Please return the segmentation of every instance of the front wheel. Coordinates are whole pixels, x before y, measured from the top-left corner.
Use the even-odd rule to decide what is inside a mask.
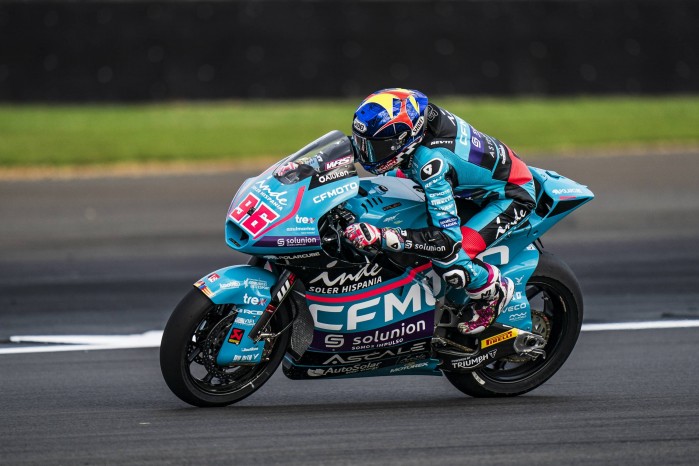
[[[496,397],[515,396],[531,391],[552,377],[563,364],[571,353],[579,335],[583,317],[583,307],[582,294],[576,278],[569,266],[551,253],[542,253],[536,270],[527,283],[526,292],[532,311],[533,332],[544,337],[546,358],[540,356],[533,360],[515,356],[502,359],[469,373],[444,372],[447,379],[462,392],[475,397]]]
[[[242,365],[220,366],[216,363],[216,357],[237,314],[237,308],[233,305],[216,305],[197,289],[192,289],[175,308],[164,330],[160,351],[160,363],[163,376],[168,386],[177,397],[194,406],[205,407],[224,406],[237,402],[250,395],[263,385],[275,371],[283,359],[290,338],[288,330],[266,342],[261,362],[254,365]],[[290,320],[286,306],[281,305],[263,333],[277,333],[285,329]]]

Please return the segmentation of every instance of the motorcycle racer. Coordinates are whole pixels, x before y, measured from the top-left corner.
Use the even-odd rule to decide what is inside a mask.
[[[471,300],[470,312],[457,327],[464,334],[478,334],[488,327],[511,300],[514,288],[512,280],[502,277],[498,268],[475,258],[506,234],[510,229],[524,221],[534,207],[534,183],[529,169],[508,146],[498,140],[478,131],[461,118],[429,102],[424,94],[415,90],[392,88],[377,91],[362,101],[354,114],[352,136],[357,160],[368,172],[410,178],[424,190],[430,226],[422,229],[379,228],[367,223],[356,223],[348,226],[343,234],[358,248],[378,247],[391,251],[403,251],[430,258],[434,269],[451,288],[446,297],[445,305],[460,313],[468,296]],[[459,199],[467,199],[477,207],[477,213],[463,222],[456,204]]]

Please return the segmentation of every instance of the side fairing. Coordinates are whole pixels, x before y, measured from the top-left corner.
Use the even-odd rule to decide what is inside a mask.
[[[425,205],[425,197],[422,188],[410,180],[388,176],[361,179],[359,195],[347,201],[345,207],[356,215],[359,221],[371,223],[379,227],[424,228],[427,224],[427,211]]]
[[[440,294],[441,282],[431,269],[428,263],[398,275],[382,270],[379,265],[367,266],[352,273],[330,269],[306,280],[307,284],[306,301],[315,326],[311,344],[298,360],[288,354],[284,364],[285,373],[288,377],[296,379],[324,377],[351,377],[402,374],[435,374],[437,362],[430,358],[429,345],[434,329],[435,294]]]
[[[553,171],[529,167],[537,186],[537,206],[530,216],[531,231],[530,235],[535,239],[541,236],[557,223],[572,212],[593,199],[594,195],[587,187]]]
[[[502,263],[502,257],[498,261],[500,264],[501,273],[512,280],[515,286],[513,297],[508,305],[497,318],[496,321],[505,325],[511,326],[528,331],[532,330],[531,308],[526,293],[526,286],[527,282],[534,272],[538,264],[539,258],[539,252],[533,245],[529,245],[513,257],[507,257],[507,263]],[[488,250],[481,256],[483,260],[488,261],[488,255],[492,257],[493,251]],[[502,252],[495,252],[497,254]]]

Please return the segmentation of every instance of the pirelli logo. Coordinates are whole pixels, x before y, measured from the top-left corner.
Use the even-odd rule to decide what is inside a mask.
[[[487,338],[483,339],[481,342],[481,348],[483,349],[516,337],[518,334],[518,330],[513,328],[507,331],[497,335]]]

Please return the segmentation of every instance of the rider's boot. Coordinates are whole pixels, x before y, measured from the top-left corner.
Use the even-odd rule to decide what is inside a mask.
[[[468,321],[459,323],[458,328],[462,334],[472,335],[480,333],[492,324],[492,323],[509,303],[513,296],[514,288],[514,284],[511,279],[502,277],[498,268],[486,264],[489,274],[489,279],[485,285],[475,290],[466,290],[471,301],[468,305],[473,314],[472,319]]]

